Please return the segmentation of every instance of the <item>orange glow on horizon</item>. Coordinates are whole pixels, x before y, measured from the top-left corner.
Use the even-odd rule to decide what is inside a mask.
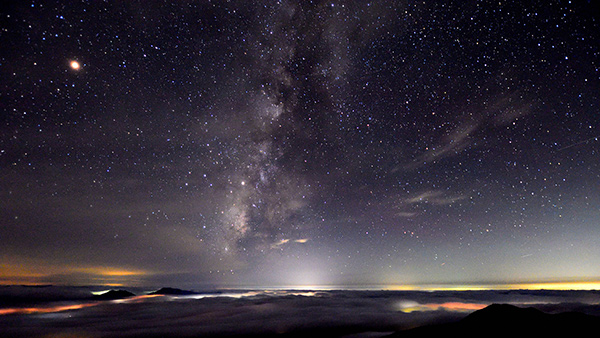
[[[95,306],[102,303],[102,301],[95,301],[97,302],[92,302],[77,304],[42,307],[13,308],[8,308],[0,309],[0,315],[21,314],[39,314],[52,313],[72,310],[76,310],[89,307]],[[138,303],[143,301],[147,299],[159,297],[166,297],[163,295],[141,295],[127,298],[114,300],[110,301],[112,303]]]
[[[465,284],[461,285],[457,284],[422,285],[389,285],[384,288],[385,290],[396,291],[463,291],[486,290],[571,290],[600,290],[600,281],[575,281],[563,282],[557,281],[555,282],[527,282],[517,283],[495,284]]]
[[[457,312],[470,312],[480,310],[484,308],[490,304],[474,303],[455,302],[435,303],[431,303],[421,304],[414,302],[403,302],[398,305],[400,310],[405,313],[409,313],[419,311],[432,311],[441,310]]]
[[[485,308],[489,304],[470,303],[456,302],[445,302],[447,303],[435,304],[424,304],[423,306],[427,307],[433,310],[443,309],[453,311],[474,311],[479,310]]]
[[[117,303],[138,303],[143,301],[146,299],[154,298],[159,297],[166,297],[165,295],[159,294],[155,294],[153,295],[144,295],[134,296],[126,298],[113,300],[110,302]]]
[[[92,303],[88,303],[68,305],[57,306],[51,307],[40,307],[18,308],[12,308],[0,309],[0,315],[19,314],[24,314],[47,313],[51,313],[71,310],[75,310],[84,308],[98,305],[98,302],[94,302]]]
[[[131,270],[109,267],[84,267],[82,268],[76,268],[72,271],[102,276],[115,277],[134,276],[145,275],[149,274],[145,271],[139,270]]]
[[[142,270],[119,267],[95,266],[87,266],[51,265],[40,262],[25,264],[12,264],[4,263],[0,264],[0,285],[46,285],[50,284],[61,285],[103,285],[116,287],[133,286],[141,282],[138,278],[152,274],[150,272]]]
[[[512,288],[515,289],[543,290],[600,290],[600,281],[575,281],[573,282],[536,282],[517,284],[512,284]]]

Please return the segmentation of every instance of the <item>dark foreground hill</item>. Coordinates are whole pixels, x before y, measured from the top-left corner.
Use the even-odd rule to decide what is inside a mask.
[[[178,289],[176,288],[164,287],[156,291],[149,293],[151,295],[167,295],[178,296],[193,295],[197,294],[196,292],[187,290]]]
[[[533,336],[538,337],[553,337],[563,335],[570,337],[587,335],[600,329],[600,317],[573,312],[554,314],[545,313],[534,308],[522,308],[506,304],[493,304],[483,309],[474,312],[458,322],[445,324],[426,326],[395,333],[387,337],[393,338],[446,336],[455,337],[472,337],[495,336],[504,337],[508,336],[517,337]]]

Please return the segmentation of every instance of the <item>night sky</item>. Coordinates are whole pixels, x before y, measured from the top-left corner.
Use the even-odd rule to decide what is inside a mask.
[[[0,8],[0,284],[52,284],[161,285],[205,287],[247,287],[465,285],[599,280],[600,276],[600,17],[598,1],[78,1],[7,1]]]

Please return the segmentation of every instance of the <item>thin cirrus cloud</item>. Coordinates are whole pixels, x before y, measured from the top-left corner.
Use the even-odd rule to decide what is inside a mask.
[[[284,245],[285,245],[289,243],[298,243],[302,244],[307,242],[310,240],[307,238],[302,238],[300,239],[293,239],[295,240],[289,239],[282,239],[276,242],[275,242],[271,245],[271,249],[276,249],[280,248]]]
[[[437,144],[429,147],[412,161],[403,166],[403,170],[413,170],[446,158],[458,155],[472,144],[471,135],[479,128],[479,124],[468,124],[459,127],[450,132],[439,140]]]
[[[402,169],[408,171],[418,169],[437,162],[444,159],[460,155],[464,151],[469,149],[476,143],[475,138],[475,134],[480,133],[488,133],[490,129],[508,126],[532,114],[535,103],[525,98],[522,93],[516,92],[512,92],[493,99],[489,105],[484,105],[481,110],[477,115],[482,117],[466,122],[459,123],[457,127],[446,132],[444,136],[438,138],[434,143],[419,154],[411,161],[396,169]]]
[[[427,190],[416,195],[408,198],[403,201],[403,204],[409,204],[409,205],[421,203],[427,203],[437,205],[449,205],[459,201],[468,198],[464,195],[452,195],[448,196],[443,192],[439,190]]]
[[[395,215],[402,218],[411,218],[419,215],[419,212],[415,210],[416,206],[422,204],[426,204],[438,206],[449,206],[460,201],[467,199],[468,195],[454,194],[449,194],[440,190],[426,190],[417,194],[401,199],[397,206],[399,210]]]

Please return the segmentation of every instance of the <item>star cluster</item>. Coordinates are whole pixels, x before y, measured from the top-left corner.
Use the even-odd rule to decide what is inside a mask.
[[[1,131],[0,146],[0,281],[6,283],[102,283],[240,286],[337,285],[346,286],[439,283],[470,283],[593,279],[600,277],[600,148],[600,65],[598,7],[593,2],[395,1],[230,1],[172,2],[153,1],[53,3],[15,0],[2,6],[0,24]]]

